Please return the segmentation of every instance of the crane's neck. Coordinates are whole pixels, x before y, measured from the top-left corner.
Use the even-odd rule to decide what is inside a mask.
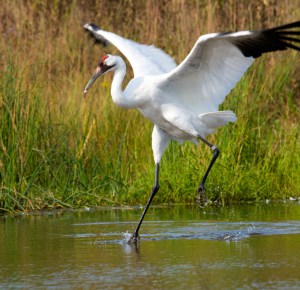
[[[125,108],[133,108],[137,107],[137,105],[134,99],[129,96],[125,95],[123,91],[122,90],[122,85],[126,72],[126,65],[122,58],[118,56],[118,61],[115,67],[115,70],[111,88],[111,93],[113,101],[119,106]]]

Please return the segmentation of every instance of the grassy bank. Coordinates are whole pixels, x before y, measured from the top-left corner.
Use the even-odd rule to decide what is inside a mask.
[[[0,8],[0,126],[0,210],[5,211],[41,209],[47,207],[77,207],[99,205],[132,204],[144,204],[153,183],[154,167],[151,148],[151,138],[152,124],[134,110],[125,111],[115,106],[110,97],[111,75],[106,76],[91,90],[87,100],[82,97],[83,89],[99,58],[107,52],[117,53],[113,47],[103,48],[93,45],[82,30],[81,25],[83,21],[92,21],[107,29],[144,43],[153,43],[168,52],[179,62],[189,51],[200,34],[211,32],[244,29],[254,29],[281,24],[299,19],[300,13],[296,1],[226,1],[136,1],[51,1],[7,1]],[[221,155],[207,181],[207,194],[210,199],[225,202],[294,197],[300,195],[300,118],[299,53],[288,51],[262,57],[251,68],[223,104],[224,109],[233,109],[237,114],[239,122],[223,127],[208,138],[221,149]],[[163,158],[161,168],[161,188],[154,202],[194,202],[197,186],[211,158],[211,152],[203,145],[195,146],[191,144],[180,145],[173,143]],[[129,69],[127,81],[133,75]]]

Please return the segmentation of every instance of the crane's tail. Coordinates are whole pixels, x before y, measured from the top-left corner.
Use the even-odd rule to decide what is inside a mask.
[[[212,112],[201,114],[200,113],[199,118],[203,126],[204,125],[208,130],[210,134],[215,128],[225,125],[229,122],[234,122],[237,120],[236,116],[234,112],[230,110],[226,110],[228,111],[220,111]]]

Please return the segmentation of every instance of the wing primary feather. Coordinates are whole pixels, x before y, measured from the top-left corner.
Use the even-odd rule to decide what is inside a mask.
[[[285,36],[281,36],[280,39],[282,40],[286,40],[294,42],[300,42],[300,39],[298,39],[294,37]]]
[[[291,29],[300,28],[300,21],[289,24],[269,29],[258,31],[253,31],[248,35],[243,35],[235,38],[234,36],[228,40],[235,45],[240,49],[244,56],[248,57],[252,56],[252,57],[256,58],[260,56],[264,53],[274,51],[287,49],[288,47],[293,49],[300,50],[299,46],[296,45],[300,43],[300,31],[291,31],[286,29]]]
[[[300,32],[296,31],[277,31],[276,34],[292,35],[300,35]]]
[[[294,28],[300,27],[300,21],[295,21],[297,22],[288,23],[290,24],[283,25],[268,29],[265,30],[269,31],[275,31],[283,29]]]

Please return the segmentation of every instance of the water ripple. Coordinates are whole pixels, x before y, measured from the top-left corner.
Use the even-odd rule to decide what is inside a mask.
[[[276,222],[204,222],[186,222],[182,223],[178,222],[161,222],[157,221],[153,222],[145,222],[143,233],[139,235],[142,241],[148,241],[175,240],[192,239],[197,239],[223,241],[240,241],[254,236],[269,235],[277,235],[300,234],[300,221]],[[97,241],[93,243],[102,244],[122,244],[128,242],[131,236],[131,233],[119,231],[118,232],[110,231],[106,227],[106,232],[101,232],[101,225],[105,223],[98,223],[99,227],[99,233],[89,235],[92,237],[97,237]],[[76,238],[85,237],[89,234],[77,234],[72,237]],[[110,225],[120,224],[116,222]],[[125,225],[128,223],[124,222],[122,223]],[[84,224],[80,224],[80,226],[84,226]]]

